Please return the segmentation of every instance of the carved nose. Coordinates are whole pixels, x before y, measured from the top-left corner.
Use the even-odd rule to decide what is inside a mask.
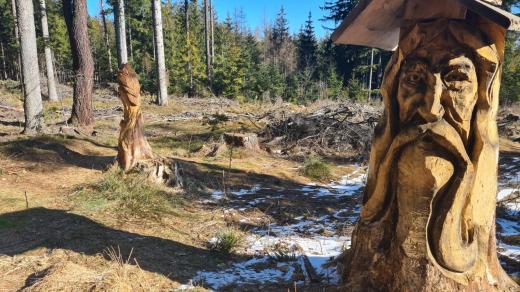
[[[427,88],[423,105],[419,108],[418,112],[423,119],[428,122],[434,122],[440,119],[444,115],[444,110],[441,104],[441,99],[443,88],[442,81],[439,73],[427,73]]]

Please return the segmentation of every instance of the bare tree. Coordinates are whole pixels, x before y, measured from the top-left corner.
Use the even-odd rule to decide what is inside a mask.
[[[11,0],[12,9],[12,13],[14,21],[14,27],[15,43],[18,48],[20,44],[19,41],[19,34],[18,21],[16,7],[16,0]],[[16,74],[17,80],[21,80],[21,56],[21,52],[22,51],[18,50],[18,55],[17,70]],[[23,86],[22,89],[23,91]]]
[[[214,23],[215,21],[214,16],[213,5],[212,1],[214,0],[209,0],[209,4],[210,8],[209,7],[210,13],[210,18],[211,36],[211,64],[213,64],[214,63],[215,55],[214,33]]]
[[[86,4],[86,0],[63,0],[63,10],[69,36],[69,40],[73,59],[73,67],[75,76],[74,83],[73,104],[70,122],[75,125],[84,126],[88,126],[93,122],[92,109],[92,95],[93,87],[94,65],[93,59],[88,36],[88,17]]]
[[[44,41],[44,45],[47,78],[48,95],[49,101],[58,101],[58,96],[56,88],[56,83],[55,79],[54,68],[52,58],[52,54],[50,46],[50,41],[48,27],[47,16],[47,12],[45,0],[39,0],[40,8],[40,13],[41,19],[42,33]]]
[[[112,76],[113,71],[112,68],[112,56],[110,46],[110,41],[109,36],[106,19],[106,12],[104,8],[104,0],[100,0],[101,14],[103,27],[104,37],[105,46],[107,51],[108,57],[108,61],[109,71]]]
[[[154,39],[154,45],[156,52],[156,64],[158,76],[158,96],[157,103],[160,105],[165,105],[168,103],[168,99],[166,81],[165,53],[164,52],[163,27],[162,23],[161,0],[153,0],[153,5]]]
[[[186,39],[188,55],[188,64],[187,62],[189,77],[189,89],[188,96],[192,96],[193,94],[193,81],[192,62],[191,51],[190,30],[189,9],[189,2],[190,1],[186,0],[184,1],[185,11],[185,21],[186,35]]]
[[[7,73],[7,69],[5,60],[5,56],[4,45],[3,41],[1,42],[0,43],[0,51],[2,62],[2,75],[3,79],[7,79],[8,78]]]
[[[212,80],[211,76],[212,72],[211,64],[212,64],[211,58],[210,37],[210,21],[209,16],[210,16],[208,0],[203,0],[204,14],[204,24],[205,40],[206,52],[205,50],[206,56],[206,71],[207,77],[211,85],[211,80]]]
[[[121,67],[121,65],[128,63],[126,36],[125,10],[124,5],[124,0],[117,0],[117,7],[114,7],[114,14],[116,30],[116,41],[117,51],[118,67]]]
[[[22,65],[22,76],[24,92],[24,101],[25,123],[24,133],[31,135],[42,131],[44,125],[43,118],[43,112],[40,83],[37,52],[33,2],[30,0],[17,0],[16,3],[17,16],[21,47],[20,46]]]

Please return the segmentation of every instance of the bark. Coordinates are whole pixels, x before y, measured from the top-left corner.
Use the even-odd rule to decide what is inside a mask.
[[[0,51],[2,62],[2,75],[4,80],[8,79],[7,73],[7,69],[5,60],[4,43],[2,42],[0,42]]]
[[[134,58],[133,49],[132,31],[132,27],[130,21],[127,22],[126,26],[128,30],[128,47],[130,56],[130,60],[133,62],[134,61],[133,56]],[[129,15],[128,18],[129,19],[130,19]]]
[[[47,12],[45,0],[40,0],[40,10],[41,20],[42,32],[44,43],[45,49],[44,47],[45,54],[46,70],[48,90],[48,97],[50,101],[58,101],[59,99],[56,88],[56,83],[53,63],[52,58],[52,52],[50,46],[50,41],[48,28],[47,17]]]
[[[11,0],[12,9],[12,13],[14,21],[14,27],[15,43],[17,48],[21,47],[20,46],[19,30],[17,13],[16,4],[16,0]],[[23,80],[22,79],[21,73],[22,69],[21,52],[22,51],[18,50],[17,62],[16,67],[17,71],[16,72],[16,79],[19,81]],[[23,92],[23,88],[22,86],[22,90]]]
[[[214,39],[215,41],[214,34],[214,16],[213,5],[212,1],[214,0],[207,0],[209,1],[210,11],[210,17],[211,35],[211,61],[212,65],[213,65],[215,57],[215,48]]]
[[[372,81],[373,73],[374,55],[374,50],[372,47],[371,51],[370,68],[368,84],[368,101],[371,101],[372,89]]]
[[[86,0],[63,0],[63,10],[68,32],[73,61],[74,79],[74,85],[72,114],[69,121],[74,125],[83,126],[87,126],[91,125],[93,121],[92,102],[93,81],[94,73],[94,64],[88,36],[88,17],[86,4]]]
[[[212,62],[211,60],[210,35],[210,23],[209,16],[210,16],[208,0],[203,0],[204,16],[204,24],[205,40],[205,44],[206,66],[206,74],[210,84],[211,84],[211,80],[212,70],[211,66]]]
[[[41,93],[36,42],[36,37],[34,19],[34,13],[33,2],[30,0],[17,0],[16,3],[20,41],[21,47],[20,47],[22,63],[22,76],[24,92],[24,101],[25,123],[24,133],[31,135],[42,131],[44,125],[43,118],[43,111]]]
[[[500,87],[500,75],[504,52],[498,46],[505,40],[505,29],[480,22],[468,23],[444,19],[432,22],[412,24],[400,37],[399,47],[388,65],[381,90],[385,107],[383,119],[375,130],[369,165],[369,172],[360,217],[353,232],[352,246],[338,262],[348,291],[519,291],[519,287],[503,271],[497,258],[495,224],[497,180],[498,140],[496,117]]]
[[[161,0],[153,0],[153,9],[154,31],[154,45],[156,52],[156,64],[158,80],[158,95],[157,104],[162,105],[166,105],[168,102],[166,78],[165,53],[164,52],[163,27],[162,23]]]
[[[185,8],[185,16],[186,38],[186,42],[188,53],[188,60],[187,67],[188,65],[189,83],[189,89],[188,96],[192,97],[193,93],[193,83],[192,62],[191,51],[190,30],[189,9],[189,1],[185,0],[184,4]]]
[[[119,96],[123,104],[124,118],[120,124],[120,135],[118,141],[118,162],[121,168],[128,171],[134,167],[138,163],[153,158],[153,153],[144,135],[144,124],[141,109],[140,85],[137,75],[129,64],[125,64],[120,69],[117,77],[119,84]]]
[[[106,17],[106,13],[104,7],[104,0],[100,0],[101,14],[103,27],[104,39],[105,45],[107,52],[109,71],[112,76],[113,71],[112,66],[112,56],[111,52],[109,35],[107,27]]]
[[[120,67],[124,64],[128,63],[127,49],[126,38],[126,28],[125,17],[124,0],[117,0],[117,7],[114,7],[114,13],[116,32],[116,43],[117,51],[118,67]]]

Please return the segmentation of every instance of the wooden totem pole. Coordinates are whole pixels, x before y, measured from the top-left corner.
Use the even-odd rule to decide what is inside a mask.
[[[384,116],[376,129],[370,157],[369,174],[360,217],[353,234],[352,245],[339,264],[347,291],[520,291],[520,287],[514,283],[502,269],[496,256],[495,215],[497,185],[498,139],[496,120],[506,29],[520,29],[520,19],[490,4],[479,0],[362,0],[332,36],[335,43],[363,45],[396,51],[386,69],[381,91],[385,107]]]
[[[153,153],[144,135],[144,128],[143,119],[141,111],[141,105],[140,86],[137,74],[134,71],[129,64],[123,64],[120,69],[117,76],[119,84],[119,96],[123,104],[124,118],[120,124],[120,134],[118,142],[118,161],[120,166],[126,171],[130,170],[135,166],[137,162],[153,158]]]

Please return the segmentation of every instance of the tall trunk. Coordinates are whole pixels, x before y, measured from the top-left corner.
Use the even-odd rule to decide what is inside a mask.
[[[12,9],[12,13],[14,21],[14,29],[15,41],[16,47],[19,48],[20,44],[18,21],[18,20],[16,8],[16,0],[11,0]],[[21,81],[22,79],[21,73],[22,69],[21,68],[22,64],[21,59],[21,51],[18,49],[18,58],[16,66],[16,71],[17,69],[16,76],[17,81]],[[23,86],[22,89],[23,91]]]
[[[101,14],[103,27],[104,37],[105,46],[107,51],[108,57],[108,61],[109,71],[112,76],[113,71],[112,66],[112,56],[110,46],[110,42],[109,35],[107,27],[105,12],[104,7],[104,0],[100,0]]]
[[[211,85],[211,79],[212,81],[211,74],[212,70],[211,66],[212,62],[211,63],[210,42],[210,34],[209,29],[210,31],[209,16],[209,9],[208,0],[203,0],[204,14],[204,22],[205,40],[206,52],[205,50],[206,56],[206,74],[209,82]]]
[[[368,85],[368,101],[371,101],[372,89],[372,81],[373,73],[374,55],[374,50],[372,47],[371,52],[370,67]]]
[[[381,88],[382,80],[382,71],[383,73],[382,66],[382,56],[383,52],[381,51],[379,51],[378,67],[377,80],[377,88]]]
[[[31,0],[17,0],[16,5],[18,21],[18,25],[21,47],[20,46],[22,65],[22,76],[24,92],[24,101],[25,123],[24,133],[31,135],[42,131],[44,125],[43,118],[43,111],[41,93],[37,51],[33,3]]]
[[[210,12],[210,17],[211,35],[211,64],[213,65],[215,57],[215,53],[214,34],[214,23],[215,21],[214,16],[213,5],[212,1],[214,0],[209,0]]]
[[[193,94],[193,82],[192,65],[191,48],[190,35],[190,31],[189,10],[189,1],[185,0],[185,18],[186,36],[186,40],[188,56],[188,62],[189,84],[189,89],[188,96],[192,96]]]
[[[0,42],[0,52],[2,60],[2,75],[4,80],[8,79],[7,73],[7,69],[5,59],[5,55],[3,42]]]
[[[42,33],[44,41],[45,49],[44,48],[45,53],[46,71],[47,77],[48,93],[48,97],[50,101],[57,101],[59,100],[56,88],[56,83],[55,79],[54,68],[52,60],[52,54],[50,46],[50,41],[48,28],[47,15],[46,5],[45,0],[39,0],[40,7],[41,23],[42,29]]]
[[[157,58],[156,56],[156,62],[158,81],[158,94],[157,103],[160,105],[165,105],[168,103],[168,99],[166,81],[165,53],[164,52],[163,30],[162,21],[161,5],[161,0],[153,0],[153,6],[154,42],[154,46],[156,49]]]
[[[93,122],[92,107],[92,100],[94,64],[88,36],[88,17],[86,4],[86,0],[63,0],[63,10],[68,32],[73,61],[73,67],[75,76],[74,81],[74,88],[72,114],[70,120],[71,124],[82,126],[88,126]]]
[[[121,67],[122,64],[128,63],[127,51],[126,36],[125,12],[124,9],[124,0],[117,0],[117,7],[114,7],[114,14],[116,30],[116,41],[117,51],[118,67]]]
[[[128,33],[128,47],[130,56],[130,60],[133,62],[134,59],[132,58],[134,57],[133,52],[133,48],[132,33],[132,29],[131,24],[129,20],[129,16],[126,16],[124,17],[128,17],[128,22],[126,25]]]

